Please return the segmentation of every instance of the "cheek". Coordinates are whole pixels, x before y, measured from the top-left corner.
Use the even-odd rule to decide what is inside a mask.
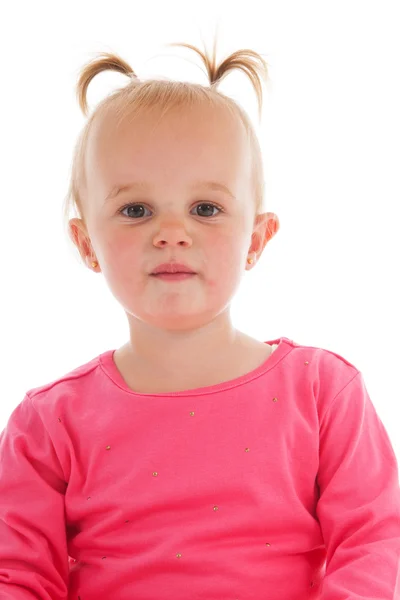
[[[207,272],[216,280],[215,282],[218,286],[218,279],[225,281],[230,280],[236,280],[241,270],[240,266],[243,261],[243,243],[239,235],[229,234],[221,234],[210,239],[206,246],[207,268]]]
[[[129,232],[129,235],[119,235],[107,237],[104,247],[104,252],[106,256],[107,262],[115,267],[118,266],[122,268],[126,265],[133,267],[133,263],[138,264],[143,260],[142,253],[140,250],[140,244],[139,237],[132,236],[132,232]]]
[[[137,285],[138,278],[140,280],[140,273],[144,268],[143,253],[138,242],[130,231],[131,235],[113,235],[104,236],[102,241],[103,267],[104,274],[109,284],[115,291],[121,284],[130,286]]]

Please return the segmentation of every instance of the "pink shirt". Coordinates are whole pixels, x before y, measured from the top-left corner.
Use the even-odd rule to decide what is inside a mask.
[[[361,372],[346,359],[329,350],[300,345],[284,337],[267,342],[278,346],[260,367],[236,379],[206,388],[163,394],[136,394],[126,384],[113,360],[113,350],[107,351],[55,381],[29,391],[11,415],[0,437],[0,600],[246,600],[400,600],[400,491],[397,461],[387,433],[369,397]]]

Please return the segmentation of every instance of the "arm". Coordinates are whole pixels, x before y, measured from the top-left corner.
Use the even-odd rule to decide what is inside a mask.
[[[64,503],[64,494],[67,486],[51,440],[30,398],[27,394],[24,399],[12,413],[6,427],[0,436],[0,599],[5,600],[66,600],[68,593],[68,557]]]
[[[400,493],[397,461],[386,431],[370,399],[360,371],[336,397],[320,421],[320,463],[318,475],[320,498],[316,509],[327,551],[327,568],[323,583],[321,600],[400,600]]]

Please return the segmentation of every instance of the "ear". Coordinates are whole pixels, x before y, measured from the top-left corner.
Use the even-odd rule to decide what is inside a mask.
[[[91,256],[93,252],[87,228],[83,220],[78,218],[74,218],[69,221],[69,233],[70,237],[78,249],[81,256],[84,262],[86,262],[87,258]]]
[[[268,212],[256,216],[252,236],[252,240],[249,252],[255,253],[258,259],[260,257],[266,245],[275,235],[280,227],[279,217],[274,213]]]

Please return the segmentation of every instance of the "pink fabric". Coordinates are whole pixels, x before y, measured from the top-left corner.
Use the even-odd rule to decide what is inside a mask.
[[[259,600],[391,600],[400,599],[400,491],[397,460],[386,431],[368,395],[361,372],[344,357],[324,349],[300,345],[284,337],[266,343],[279,345],[263,365],[241,377],[215,386],[168,394],[138,394],[129,389],[114,363],[111,349],[53,382],[29,391],[12,413],[0,438],[0,600]]]

